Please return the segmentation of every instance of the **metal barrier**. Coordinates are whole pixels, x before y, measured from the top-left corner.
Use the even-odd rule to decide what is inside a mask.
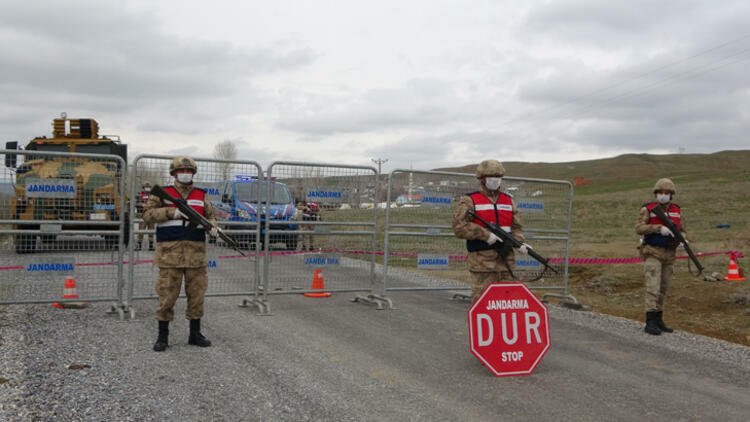
[[[6,165],[0,176],[0,304],[39,303],[85,301],[113,301],[111,312],[118,312],[123,316],[122,295],[124,282],[123,275],[123,258],[127,236],[125,184],[126,163],[119,156],[108,155],[31,151],[2,150]],[[67,289],[67,299],[62,298],[67,278],[72,278],[76,290]]]
[[[207,200],[212,204],[218,224],[228,235],[237,240],[247,257],[243,256],[220,240],[209,238],[207,246],[209,286],[205,296],[244,296],[241,306],[255,305],[262,314],[267,312],[265,302],[259,299],[260,288],[260,251],[262,244],[258,214],[263,215],[262,195],[266,192],[266,185],[260,165],[252,161],[221,160],[206,158],[195,158],[198,168],[193,184],[207,191]],[[169,165],[174,157],[157,155],[139,155],[133,163],[130,181],[130,213],[134,216],[130,239],[128,266],[128,276],[129,284],[126,305],[134,317],[134,312],[129,305],[133,300],[157,298],[154,286],[159,270],[154,264],[153,250],[148,243],[153,239],[155,244],[155,231],[153,227],[147,227],[141,218],[144,201],[137,199],[142,195],[139,191],[146,181],[154,185],[167,186],[173,184],[173,178],[169,173]]]
[[[263,270],[264,294],[316,293],[319,289],[312,283],[317,269],[326,292],[370,292],[365,296],[356,297],[356,301],[375,303],[382,309],[384,299],[373,294],[375,283],[377,196],[377,170],[371,167],[291,162],[273,162],[269,168],[267,177],[273,182],[268,185],[266,212],[264,224],[265,249]],[[295,213],[293,198],[301,205]],[[306,209],[307,204],[318,211]]]
[[[387,189],[388,203],[385,222],[383,292],[402,290],[468,290],[471,280],[465,263],[467,255],[465,241],[455,237],[452,230],[452,214],[459,197],[479,188],[474,174],[405,170],[399,169],[389,173]],[[568,292],[567,261],[569,250],[572,202],[572,184],[564,181],[509,177],[504,177],[503,181],[506,191],[513,195],[527,241],[538,252],[549,259],[557,274],[547,271],[541,279],[528,287],[532,288],[564,291],[561,297],[578,302]],[[517,253],[514,273],[520,280],[532,280],[545,268],[531,257],[524,257]]]

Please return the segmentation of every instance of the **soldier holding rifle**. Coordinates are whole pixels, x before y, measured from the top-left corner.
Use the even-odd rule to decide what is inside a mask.
[[[647,334],[658,335],[664,332],[670,333],[674,330],[663,322],[663,308],[668,288],[673,272],[677,246],[683,240],[687,250],[687,242],[684,232],[684,223],[680,207],[671,201],[676,193],[676,187],[672,180],[663,177],[656,182],[653,191],[656,200],[645,204],[641,207],[635,227],[636,234],[643,236],[640,247],[640,253],[644,263],[644,269],[646,289],[645,298],[646,324],[644,330]],[[702,271],[700,264],[696,259],[698,270]]]
[[[512,273],[515,262],[513,247],[485,227],[479,219],[471,216],[472,212],[484,220],[495,224],[520,241],[525,242],[521,223],[511,196],[502,189],[502,178],[506,171],[498,160],[484,160],[477,166],[476,175],[480,185],[480,190],[461,197],[453,216],[453,229],[456,236],[467,241],[469,271],[473,279],[472,300],[476,299],[484,287],[491,283],[514,278]],[[525,256],[531,247],[526,243],[522,243],[518,249]],[[504,243],[502,248],[497,247],[498,242]]]
[[[183,277],[185,281],[185,290],[187,298],[186,318],[190,321],[189,344],[207,348],[211,343],[200,331],[200,322],[204,312],[204,299],[208,284],[206,247],[205,242],[207,230],[213,236],[217,236],[219,231],[214,219],[214,211],[203,190],[193,186],[193,177],[197,171],[197,163],[189,157],[176,157],[170,165],[170,173],[175,179],[174,185],[162,189],[173,198],[185,200],[188,205],[209,222],[208,226],[197,226],[188,224],[189,217],[179,209],[175,202],[162,199],[152,193],[145,207],[143,218],[146,223],[155,223],[157,243],[155,262],[159,269],[159,275],[156,284],[156,291],[159,297],[159,306],[156,312],[158,323],[158,337],[153,347],[154,351],[164,351],[168,346],[169,323],[173,318],[173,308],[179,295]]]

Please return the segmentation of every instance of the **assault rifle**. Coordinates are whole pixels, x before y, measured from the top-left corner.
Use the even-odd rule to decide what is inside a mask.
[[[675,240],[682,244],[690,259],[695,265],[698,270],[697,276],[701,274],[704,270],[704,268],[698,260],[696,255],[695,255],[682,234],[672,220],[671,221],[659,204],[652,209],[653,213],[661,220],[662,224],[668,228],[674,235]]]
[[[181,198],[176,198],[169,194],[160,185],[154,185],[152,188],[150,193],[156,196],[164,201],[168,201],[175,204],[178,210],[187,217],[189,222],[188,227],[197,228],[199,225],[206,229],[212,226],[211,222],[191,207],[190,207],[185,199]],[[221,229],[217,227],[218,231],[218,237],[222,239],[225,243],[241,254],[242,256],[246,256],[240,249],[238,243]]]
[[[479,216],[474,211],[469,210],[467,214],[470,217],[479,221],[492,233],[499,237],[503,243],[509,245],[513,248],[518,248],[524,244],[512,235],[493,223],[488,222]],[[539,262],[545,266],[545,270],[549,269],[558,274],[558,271],[548,263],[549,261],[530,248],[528,248],[528,254]],[[498,249],[503,247],[503,245],[499,245],[495,244]]]

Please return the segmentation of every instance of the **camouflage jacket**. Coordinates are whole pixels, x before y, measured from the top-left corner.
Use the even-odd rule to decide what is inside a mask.
[[[651,219],[649,210],[644,206],[640,208],[638,217],[636,221],[635,228],[636,234],[643,236],[645,235],[659,233],[662,226],[662,224],[648,224]],[[662,261],[669,262],[674,262],[676,253],[674,248],[665,248],[644,244],[640,244],[638,247],[642,258],[648,256],[653,256]],[[686,240],[687,238],[685,227],[684,214],[680,223],[681,233]]]
[[[453,214],[452,228],[456,237],[469,240],[471,239],[488,240],[490,232],[487,229],[475,223],[471,222],[471,218],[467,215],[469,211],[474,209],[474,204],[469,196],[464,195],[460,199],[458,204]],[[506,264],[495,250],[468,252],[468,265],[470,271],[479,272],[508,271]],[[522,230],[522,224],[514,202],[512,206],[513,219],[511,225],[511,234],[523,243],[525,240]],[[494,202],[497,198],[483,187],[479,190]],[[508,265],[512,267],[515,261],[513,252],[511,252],[507,258]]]
[[[206,246],[205,242],[180,240],[176,241],[157,242],[155,256],[155,265],[161,268],[197,268],[207,266]],[[144,208],[143,220],[147,223],[160,223],[171,219],[175,208],[165,206],[160,198],[151,194]],[[174,186],[183,198],[187,197],[192,189],[192,185],[184,185],[176,182]],[[209,202],[205,202],[205,216],[215,225],[214,210]]]

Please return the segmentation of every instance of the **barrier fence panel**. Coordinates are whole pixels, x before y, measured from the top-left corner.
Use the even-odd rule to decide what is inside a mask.
[[[1,150],[6,162],[0,175],[0,304],[59,302],[63,304],[82,301],[113,301],[112,311],[122,311],[123,273],[123,258],[126,238],[125,161],[118,156],[108,155],[33,151]]]
[[[532,257],[516,253],[515,272],[516,277],[521,280],[531,280],[538,279],[527,284],[529,288],[562,291],[562,296],[576,302],[578,301],[568,293],[568,264],[572,215],[573,185],[567,181],[513,177],[503,177],[507,192],[513,195],[513,199],[520,216],[526,241],[543,257],[548,259],[550,265],[555,271],[545,270],[544,266]],[[548,292],[545,296],[559,296]]]
[[[384,286],[387,291],[404,290],[451,290],[468,288],[469,276],[466,266],[466,252],[465,241],[455,237],[452,228],[452,215],[454,207],[461,195],[476,190],[477,178],[471,174],[406,170],[396,169],[389,174],[387,190],[388,206],[386,211],[384,249]]]
[[[389,291],[402,290],[443,290],[468,289],[471,281],[466,264],[467,251],[464,240],[456,238],[452,229],[452,217],[454,209],[462,195],[478,190],[478,182],[474,174],[405,170],[394,170],[389,174],[387,191],[388,203],[386,214],[384,250],[384,289]],[[531,257],[515,254],[515,276],[521,280],[532,280],[542,275],[540,279],[531,283],[528,287],[567,291],[567,267],[572,199],[572,185],[564,181],[503,177],[505,191],[513,195],[527,241],[539,253],[548,259],[558,274],[549,270],[541,274],[545,267]]]
[[[206,191],[206,201],[212,204],[218,224],[228,235],[237,241],[244,256],[220,239],[214,239],[207,235],[208,277],[209,281],[206,296],[246,296],[241,305],[254,304],[263,313],[266,306],[259,300],[260,284],[260,252],[262,241],[258,216],[266,184],[260,165],[252,161],[221,160],[206,158],[195,158],[198,170],[194,177],[194,185]],[[128,305],[132,300],[156,298],[155,283],[159,271],[154,262],[155,227],[144,224],[142,217],[143,206],[148,195],[143,193],[143,187],[146,182],[164,187],[174,184],[174,178],[168,173],[173,156],[141,155],[134,160],[130,179],[131,215],[133,215],[128,264]]]
[[[372,292],[376,279],[375,275],[377,192],[377,172],[374,168],[325,164],[286,162],[275,162],[269,167],[268,176],[272,182],[268,186],[264,232],[266,253],[264,257],[264,284],[269,294],[314,293],[320,288],[312,282],[317,271],[326,292],[363,291]]]

